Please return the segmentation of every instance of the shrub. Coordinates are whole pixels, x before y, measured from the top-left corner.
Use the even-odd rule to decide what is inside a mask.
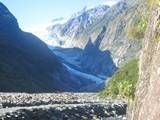
[[[129,39],[140,39],[144,37],[145,31],[147,27],[148,21],[148,19],[147,18],[143,16],[143,17],[138,18],[138,20],[129,28],[128,29],[127,33],[128,31],[127,35]]]
[[[125,97],[125,98],[133,100],[134,98],[134,96],[136,85],[138,78],[138,61],[139,60],[135,59],[131,61],[126,64],[115,73],[115,75],[113,75],[112,79],[108,81],[108,82],[105,89],[101,92],[100,93],[99,95],[102,97],[109,97],[109,96],[114,98],[119,96],[121,97]]]

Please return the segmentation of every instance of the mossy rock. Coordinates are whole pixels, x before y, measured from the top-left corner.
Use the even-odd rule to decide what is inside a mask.
[[[147,17],[144,15],[140,15],[135,22],[136,23],[134,23],[128,28],[127,35],[129,39],[139,39],[144,38],[144,36],[148,23],[148,17]]]

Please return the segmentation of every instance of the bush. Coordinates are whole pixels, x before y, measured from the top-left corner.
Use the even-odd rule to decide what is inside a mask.
[[[99,95],[102,97],[107,97],[109,96],[114,98],[118,97],[118,96],[127,98],[128,99],[132,99],[133,101],[134,97],[134,96],[136,85],[138,78],[138,61],[139,60],[135,59],[131,61],[126,64],[115,73],[115,75],[113,75],[112,79],[108,81],[106,88],[101,92],[100,93]]]
[[[139,39],[144,38],[145,31],[147,27],[148,21],[149,20],[145,17],[141,17],[128,29],[127,33],[128,31],[127,35],[129,39]]]

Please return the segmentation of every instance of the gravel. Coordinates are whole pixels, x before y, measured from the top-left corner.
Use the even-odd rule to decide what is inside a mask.
[[[94,93],[53,93],[37,94],[15,93],[0,93],[0,119],[5,120],[93,120],[122,120],[126,120],[126,116],[125,118],[126,113],[127,103],[123,100],[110,100],[112,99],[105,100],[100,98]]]

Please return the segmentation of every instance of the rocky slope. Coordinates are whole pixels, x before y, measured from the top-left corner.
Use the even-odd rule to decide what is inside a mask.
[[[0,19],[1,17],[0,24],[0,91],[3,92],[17,92],[15,91],[24,92],[49,92],[57,90],[60,91],[77,91],[82,86],[95,84],[94,82],[90,81],[85,82],[86,79],[79,76],[78,77],[75,75],[71,75],[68,71],[59,61],[52,51],[48,49],[47,45],[43,43],[40,39],[30,33],[23,32],[19,27],[16,19],[2,3],[0,3]]]
[[[159,1],[155,0],[151,1],[154,2],[151,15],[150,14],[150,18],[148,26],[143,43],[143,47],[140,64],[140,75],[137,89],[135,102],[134,107],[132,113],[130,117],[131,120],[143,120],[141,119],[150,120],[156,120],[160,119],[160,106],[159,102],[160,96],[159,94],[160,90],[160,65],[159,56],[160,58],[160,42],[159,44],[160,36],[160,6]]]

